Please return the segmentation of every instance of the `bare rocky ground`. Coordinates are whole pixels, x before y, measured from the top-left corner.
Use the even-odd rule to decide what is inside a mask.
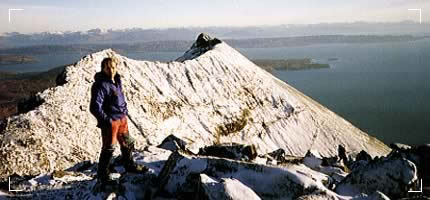
[[[3,198],[22,199],[347,199],[423,199],[422,193],[407,193],[418,188],[419,179],[429,180],[427,175],[429,148],[425,145],[413,148],[395,144],[391,148],[353,126],[348,122],[288,85],[261,69],[223,42],[201,34],[189,51],[175,61],[164,63],[133,60],[122,56],[109,49],[88,55],[75,64],[67,67],[57,78],[56,85],[38,94],[26,102],[28,111],[6,119],[0,135],[0,177],[3,181],[1,185]],[[101,139],[95,118],[88,112],[90,90],[94,74],[100,70],[100,61],[107,56],[115,57],[120,61],[119,70],[122,77],[129,110],[129,125],[131,134],[138,140],[138,150],[134,155],[136,162],[150,168],[149,172],[142,174],[125,173],[123,168],[115,162],[112,176],[122,187],[111,193],[92,193]],[[13,187],[21,192],[7,192],[9,177]]]
[[[65,66],[61,66],[50,70],[45,72],[35,73],[16,73],[0,72],[0,120],[3,120],[10,116],[15,115],[19,113],[23,113],[29,111],[26,108],[26,104],[21,104],[21,102],[24,102],[29,99],[37,93],[56,86],[56,79],[57,75],[61,73],[62,70],[64,70]]]

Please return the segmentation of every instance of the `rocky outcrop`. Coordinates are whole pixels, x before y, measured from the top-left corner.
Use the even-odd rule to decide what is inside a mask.
[[[327,176],[331,178],[329,180],[330,182],[329,187],[335,185],[342,180],[347,176],[349,171],[343,162],[336,157],[328,158],[324,158],[322,157],[316,152],[309,151],[303,159],[303,164],[312,169],[327,175]],[[330,161],[327,160],[332,160]]]
[[[26,113],[8,118],[6,126],[0,135],[0,179],[4,179],[13,174],[24,175],[33,175],[65,169],[85,160],[96,161],[101,145],[100,133],[96,126],[96,121],[89,111],[90,90],[94,74],[100,70],[100,62],[107,57],[116,57],[119,62],[119,71],[123,80],[123,86],[129,109],[128,117],[130,133],[138,141],[137,148],[142,149],[160,144],[168,135],[172,135],[184,141],[191,152],[197,154],[199,149],[213,144],[234,143],[255,146],[256,153],[260,155],[282,148],[287,155],[302,156],[310,149],[315,149],[323,156],[331,156],[337,154],[337,145],[343,145],[348,152],[365,150],[372,156],[386,155],[390,150],[386,145],[356,128],[348,122],[295,89],[261,69],[225,43],[202,34],[192,48],[176,61],[164,63],[133,60],[120,55],[109,49],[86,56],[76,63],[67,67],[57,82],[62,84],[37,94],[37,98],[42,103]]]
[[[241,161],[210,156],[194,155],[190,152],[179,150],[174,152],[155,147],[149,147],[144,150],[134,154],[135,162],[149,166],[149,171],[143,174],[137,174],[118,172],[112,173],[112,178],[117,180],[121,189],[111,193],[95,193],[91,191],[95,183],[96,167],[94,163],[84,162],[64,171],[58,171],[33,177],[25,177],[13,176],[13,189],[19,189],[24,190],[13,196],[25,198],[29,196],[33,199],[55,199],[60,196],[72,199],[172,199],[186,200],[203,199],[239,199],[243,200],[258,199],[284,199],[321,200],[325,199],[342,200],[375,200],[398,199],[406,197],[405,193],[412,188],[410,184],[396,184],[402,182],[398,177],[416,173],[416,169],[404,167],[405,159],[394,154],[388,157],[373,159],[364,167],[358,168],[351,172],[342,171],[349,175],[339,181],[323,171],[335,168],[342,163],[324,161],[335,157],[340,158],[339,154],[330,158],[318,156],[318,152],[311,151],[304,157],[298,157],[292,163],[287,159],[277,164],[267,164],[259,161],[263,156],[251,161]],[[344,152],[351,158],[351,162],[359,162],[348,152]],[[389,190],[383,190],[386,194],[380,191],[385,185]],[[373,174],[377,174],[376,178],[370,175]],[[347,169],[343,167],[338,170]]]
[[[368,194],[372,194],[379,191],[388,196],[395,199],[406,196],[408,189],[417,179],[417,168],[414,163],[401,157],[395,156],[373,160],[368,164],[358,170],[352,172],[336,186],[336,192],[342,195],[355,196],[363,193]]]
[[[182,150],[186,150],[186,142],[179,138],[173,135],[170,135],[164,139],[161,144],[157,146],[157,147],[172,151]]]
[[[173,196],[180,196],[181,191],[186,186],[190,176],[197,174],[204,174],[218,180],[233,178],[239,181],[248,187],[260,197],[264,199],[282,199],[280,198],[294,199],[305,194],[317,191],[326,191],[321,180],[313,181],[318,177],[325,180],[327,177],[323,176],[318,173],[300,166],[290,169],[279,167],[262,165],[220,158],[188,155],[178,152],[173,152],[159,176],[161,188]],[[303,173],[304,170],[308,173]]]
[[[184,55],[176,59],[176,61],[181,62],[183,62],[187,60],[191,60],[214,48],[217,44],[221,43],[221,41],[220,40],[216,38],[212,38],[208,35],[205,33],[201,33],[198,37],[196,41],[191,47],[189,50],[184,53]]]
[[[246,145],[236,144],[232,143],[234,144],[223,144],[208,146],[200,149],[198,154],[200,155],[207,156],[212,156],[226,158],[238,160],[244,160],[248,161],[253,160],[257,157],[257,153],[254,145]]]

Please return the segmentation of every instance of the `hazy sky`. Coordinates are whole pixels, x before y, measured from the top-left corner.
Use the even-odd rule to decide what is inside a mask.
[[[143,28],[155,28],[201,26],[238,26],[292,24],[305,24],[327,22],[351,22],[358,21],[381,22],[393,22],[407,20],[419,21],[419,14],[415,11],[407,11],[411,8],[422,8],[422,22],[430,22],[430,0],[293,0],[184,0],[180,1],[176,0],[73,0],[69,1],[55,0],[0,0],[0,33],[17,31],[23,33],[49,31],[71,31],[86,30],[94,28],[102,28],[107,29],[111,28],[118,29],[138,27]],[[10,24],[8,20],[8,8],[21,8],[25,11],[13,11]]]

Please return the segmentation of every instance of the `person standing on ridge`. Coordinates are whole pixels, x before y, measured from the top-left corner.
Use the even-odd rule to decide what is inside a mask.
[[[119,142],[122,156],[121,161],[126,171],[136,173],[148,171],[146,167],[136,165],[132,157],[132,152],[134,149],[134,139],[130,136],[128,131],[127,116],[128,112],[127,105],[122,89],[122,84],[120,76],[117,72],[117,62],[111,58],[105,58],[101,64],[101,72],[96,73],[94,77],[95,81],[92,86],[91,91],[90,112],[97,118],[97,127],[101,128],[102,140],[102,147],[99,159],[97,175],[98,182],[102,185],[113,184],[113,181],[109,179],[109,165],[112,158],[116,143]]]

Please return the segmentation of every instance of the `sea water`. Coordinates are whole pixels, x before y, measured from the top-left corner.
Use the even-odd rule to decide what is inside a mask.
[[[342,44],[316,45],[300,47],[255,49],[240,49],[241,52],[251,58],[268,58],[275,59],[298,58],[312,57],[316,62],[330,64],[331,68],[302,71],[275,71],[274,75],[301,91],[344,118],[359,128],[368,133],[387,143],[397,142],[415,145],[426,143],[430,143],[430,40],[421,40],[412,42],[398,42],[367,44]]]

